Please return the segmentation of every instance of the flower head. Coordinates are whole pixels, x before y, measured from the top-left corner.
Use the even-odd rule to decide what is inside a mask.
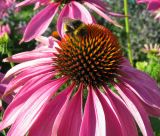
[[[65,17],[74,19],[78,19],[84,22],[85,23],[90,24],[94,22],[95,22],[95,20],[93,16],[91,15],[89,11],[86,7],[87,7],[94,11],[101,16],[107,20],[115,25],[120,26],[117,22],[112,20],[108,15],[117,16],[122,16],[122,15],[115,13],[112,12],[108,9],[105,8],[108,7],[108,4],[107,4],[101,0],[97,1],[98,0],[55,0],[54,2],[50,0],[26,0],[16,5],[19,6],[24,6],[32,4],[36,4],[36,8],[38,4],[38,7],[42,5],[47,7],[43,9],[32,18],[27,27],[25,31],[22,39],[21,42],[24,41],[29,41],[35,38],[45,32],[46,28],[47,29],[53,18],[58,12],[59,14],[57,22],[57,29],[60,35],[63,36],[64,36],[64,32],[62,27],[63,25],[63,20]]]
[[[86,30],[85,35],[77,35],[70,33],[66,35],[52,48],[39,48],[35,50],[21,53],[5,59],[5,61],[12,61],[20,63],[7,72],[3,80],[4,81],[11,77],[13,78],[9,84],[5,93],[6,95],[14,91],[17,92],[13,102],[7,107],[2,121],[0,125],[0,130],[1,130],[11,125],[8,135],[17,136],[21,136],[26,134],[40,136],[45,134],[49,136],[53,135],[68,136],[81,136],[85,135],[90,136],[94,135],[99,136],[127,136],[131,134],[135,136],[138,135],[134,118],[144,136],[153,136],[153,132],[148,117],[149,115],[160,116],[160,93],[155,81],[148,76],[148,75],[133,68],[123,56],[117,39],[110,30],[97,24],[85,24]]]
[[[145,44],[143,50],[145,53],[155,54],[156,56],[160,56],[160,45],[158,44],[153,44],[155,45],[151,44],[148,44],[150,45]]]
[[[0,37],[2,37],[6,34],[10,35],[9,34],[11,33],[10,28],[8,24],[4,25],[0,25]]]
[[[8,10],[12,8],[15,3],[15,0],[1,0],[0,3],[0,19],[1,19],[6,16],[8,16]]]
[[[159,19],[160,17],[160,1],[158,0],[137,0],[137,3],[146,3],[147,5],[147,9],[152,12],[155,16],[155,19]]]

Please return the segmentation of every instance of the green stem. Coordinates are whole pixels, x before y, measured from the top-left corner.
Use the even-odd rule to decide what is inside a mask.
[[[131,46],[130,33],[129,23],[128,14],[128,0],[124,0],[124,5],[125,19],[125,29],[127,37],[127,41],[128,53],[128,57],[131,64],[132,66],[133,64],[133,59]]]
[[[8,57],[12,56],[11,52],[9,51],[7,51],[7,53]],[[14,63],[12,62],[10,62],[10,66],[13,67],[14,67]]]

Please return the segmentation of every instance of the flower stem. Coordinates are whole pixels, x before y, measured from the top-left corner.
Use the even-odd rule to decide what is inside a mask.
[[[128,0],[124,0],[124,6],[125,20],[125,28],[127,39],[128,54],[128,56],[129,60],[131,64],[132,66],[133,64],[133,59],[131,46],[130,33],[129,23],[128,14]]]
[[[7,53],[8,57],[12,56],[11,52],[9,51],[7,51]],[[14,67],[14,63],[12,62],[10,62],[10,66],[13,67]]]

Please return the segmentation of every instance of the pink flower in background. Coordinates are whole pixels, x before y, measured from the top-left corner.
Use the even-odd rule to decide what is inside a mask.
[[[32,18],[27,27],[25,31],[22,39],[21,42],[25,41],[26,42],[31,40],[44,33],[53,19],[53,18],[58,12],[59,16],[57,22],[57,29],[59,33],[59,34],[63,36],[64,34],[62,26],[63,19],[67,17],[67,18],[78,19],[88,24],[92,23],[94,22],[94,18],[86,7],[96,12],[96,13],[115,25],[120,26],[117,22],[112,20],[108,15],[117,16],[122,16],[122,15],[115,13],[111,12],[109,9],[105,9],[109,7],[108,6],[108,4],[100,0],[99,1],[95,0],[84,0],[80,1],[74,0],[56,0],[56,2],[53,2],[49,0],[25,0],[17,5],[18,7],[33,4],[47,6],[43,9]]]
[[[0,36],[1,38],[4,34],[8,33],[6,34],[10,34],[11,30],[10,32],[10,28],[8,24],[4,25],[0,25]]]
[[[147,9],[155,15],[155,19],[159,19],[160,17],[160,0],[137,0],[137,3],[146,3],[147,5]]]
[[[3,16],[7,15],[6,12],[6,11],[8,7],[8,6],[5,0],[1,0],[0,3],[0,20]]]
[[[13,7],[14,4],[15,6],[15,0],[0,0],[0,19],[1,19],[6,16],[8,16],[8,10]]]
[[[147,4],[147,8],[148,10],[153,11],[158,10],[160,7],[160,1],[158,0],[137,0],[137,3],[146,3]]]
[[[148,116],[151,115],[156,116],[160,116],[160,90],[156,84],[156,82],[146,74],[133,68],[123,56],[118,42],[115,36],[105,27],[95,24],[88,24],[86,27],[87,33],[83,36],[77,36],[67,35],[53,47],[47,48],[38,48],[32,51],[29,51],[17,54],[4,60],[19,63],[20,63],[8,71],[4,77],[3,82],[9,78],[13,78],[8,85],[5,95],[12,93],[13,91],[17,93],[12,103],[7,108],[4,114],[2,122],[0,124],[0,130],[5,128],[11,126],[8,132],[8,136],[24,136],[27,132],[29,136],[49,136],[53,135],[64,136],[127,136],[131,135],[138,136],[138,134],[135,122],[137,123],[143,135],[144,136],[153,136],[153,133]],[[47,42],[50,41],[42,37],[38,40],[41,40],[49,46],[53,42]],[[114,87],[114,92],[110,89]]]

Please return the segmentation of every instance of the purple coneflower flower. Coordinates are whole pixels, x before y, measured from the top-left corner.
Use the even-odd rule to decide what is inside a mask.
[[[14,3],[15,5],[15,0],[0,0],[0,19],[1,19],[6,16],[8,16],[8,10],[13,7]]]
[[[147,53],[154,54],[157,56],[160,56],[160,45],[158,44],[153,44],[155,45],[151,44],[148,44],[150,45],[145,44],[143,50],[142,48],[143,52]]]
[[[7,23],[6,25],[0,25],[0,37],[2,37],[6,34],[8,34],[9,36],[10,32],[11,34],[10,27]]]
[[[123,56],[121,49],[116,37],[106,28],[97,24],[85,24],[87,34],[82,35],[74,35],[68,34],[52,48],[38,48],[38,49],[17,54],[5,60],[20,63],[7,72],[3,81],[7,80],[9,78],[13,78],[9,84],[5,93],[6,95],[14,91],[17,93],[13,101],[7,108],[4,114],[2,122],[0,124],[0,130],[5,128],[11,126],[8,132],[8,136],[22,136],[27,133],[30,136],[81,136],[134,136],[138,136],[138,134],[135,122],[137,123],[143,135],[144,136],[153,136],[153,132],[151,126],[148,116],[151,115],[156,116],[160,116],[160,90],[155,81],[146,74],[133,68]]]
[[[159,19],[160,17],[160,0],[137,0],[137,3],[146,3],[147,5],[147,9],[153,13],[155,15],[155,19]]]
[[[98,0],[54,0],[54,2],[50,0],[24,0],[24,1],[18,4],[17,6],[24,6],[32,4],[47,6],[43,9],[33,17],[27,26],[22,39],[21,42],[25,41],[26,42],[31,40],[35,38],[45,32],[45,31],[48,27],[56,13],[60,14],[59,15],[57,22],[57,29],[60,35],[64,35],[62,26],[63,18],[65,17],[74,19],[78,19],[88,24],[88,23],[92,23],[96,21],[95,20],[93,16],[91,15],[89,11],[86,7],[87,7],[96,12],[96,13],[115,25],[120,26],[117,22],[112,20],[108,15],[117,16],[122,16],[122,15],[115,13],[111,12],[109,8],[107,9],[105,8],[109,5],[101,0],[97,1]]]

